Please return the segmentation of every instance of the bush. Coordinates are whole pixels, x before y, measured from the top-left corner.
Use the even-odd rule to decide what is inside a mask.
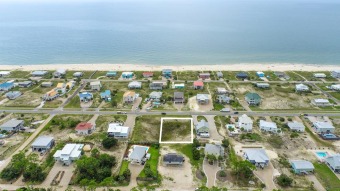
[[[278,176],[276,180],[277,180],[278,185],[283,186],[281,187],[286,187],[291,186],[291,185],[293,181],[293,179],[289,177],[285,174],[280,174],[282,175]]]
[[[112,137],[107,137],[102,140],[102,144],[105,149],[109,149],[112,148],[112,147],[117,145],[118,143],[117,139],[116,139]]]
[[[220,177],[226,177],[227,175],[225,171],[220,171],[219,174]]]

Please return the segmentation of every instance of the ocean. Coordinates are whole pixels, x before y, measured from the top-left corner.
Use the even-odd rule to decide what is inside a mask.
[[[71,64],[92,63],[119,63],[161,65],[259,63],[284,63],[323,64],[340,64],[340,0],[334,0],[161,0],[99,0],[95,1],[89,0],[82,1],[78,0],[47,0],[43,1],[23,0],[0,0],[0,64],[22,65],[67,63]]]

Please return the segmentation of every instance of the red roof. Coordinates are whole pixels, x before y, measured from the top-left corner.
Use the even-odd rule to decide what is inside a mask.
[[[194,86],[203,86],[203,81],[194,81]]]
[[[153,75],[153,72],[143,72],[143,75]]]
[[[76,127],[75,130],[88,130],[92,128],[94,126],[90,123],[83,122],[79,123]]]

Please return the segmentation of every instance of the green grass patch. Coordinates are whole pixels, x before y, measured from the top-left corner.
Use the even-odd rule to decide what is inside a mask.
[[[189,141],[191,140],[190,136],[191,132],[191,120],[189,119],[165,119],[163,120],[162,131],[162,141]]]
[[[197,121],[199,121],[203,120],[207,121],[206,117],[202,116],[197,116]]]
[[[80,108],[80,99],[78,95],[75,95],[64,108]]]
[[[330,169],[326,164],[314,163],[315,173],[315,174],[317,178],[325,188],[327,190],[340,190],[340,181],[337,177]]]
[[[200,157],[200,160],[194,160],[193,155],[192,148],[192,144],[173,144],[175,145],[171,145],[170,147],[175,149],[183,154],[188,157],[192,166],[196,168],[200,168],[202,166],[203,162],[203,157]]]
[[[124,122],[126,121],[127,117],[126,115],[102,115],[98,116],[98,117],[96,121],[96,128],[100,130],[98,131],[102,131],[106,132],[106,131],[108,127],[109,123],[117,121],[125,123]]]
[[[150,159],[146,161],[145,165],[148,164],[150,165],[150,168],[153,173],[153,174],[158,175],[157,166],[158,168],[158,159],[160,155],[159,153],[159,149],[154,147],[155,146],[151,146],[149,149],[148,153],[150,153]],[[139,177],[146,177],[144,168],[139,175]]]
[[[123,160],[120,168],[119,175],[123,175],[124,172],[127,168],[128,170],[129,162],[130,161],[124,160]]]
[[[8,78],[23,78],[28,79],[30,76],[30,71],[14,70],[15,71],[11,71],[11,72],[8,76]]]

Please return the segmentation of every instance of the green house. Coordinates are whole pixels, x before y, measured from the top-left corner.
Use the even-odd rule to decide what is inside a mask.
[[[246,102],[250,105],[259,105],[261,102],[261,97],[256,93],[247,93],[245,96],[245,98]]]

